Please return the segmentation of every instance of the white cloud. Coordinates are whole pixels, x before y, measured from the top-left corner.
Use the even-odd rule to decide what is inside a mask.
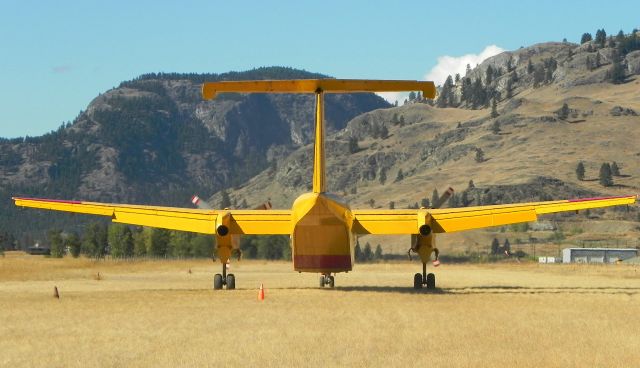
[[[397,101],[399,105],[402,105],[405,99],[407,99],[409,94],[408,92],[377,92],[376,94],[381,97],[385,99],[388,102],[392,104]]]
[[[455,76],[456,72],[463,76],[466,74],[466,65],[469,64],[472,68],[486,59],[492,56],[499,54],[505,50],[495,45],[489,45],[478,54],[468,54],[457,57],[447,55],[438,57],[438,62],[425,76],[425,80],[433,81],[437,85],[443,85],[448,75]]]

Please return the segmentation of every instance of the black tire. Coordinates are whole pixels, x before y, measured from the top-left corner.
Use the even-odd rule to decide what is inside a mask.
[[[325,285],[325,277],[324,275],[320,275],[319,280],[319,285],[322,289]]]
[[[414,276],[414,289],[421,289],[422,287],[422,274],[418,273],[417,272]]]
[[[328,284],[330,288],[334,288],[335,283],[334,276],[328,276]]]
[[[218,290],[222,289],[223,285],[223,281],[222,276],[221,274],[215,274],[213,284],[214,290]]]
[[[435,289],[435,275],[432,273],[428,273],[427,276],[426,281],[427,289]]]
[[[226,286],[227,290],[234,290],[235,288],[235,278],[234,274],[228,274],[227,277],[226,282]]]

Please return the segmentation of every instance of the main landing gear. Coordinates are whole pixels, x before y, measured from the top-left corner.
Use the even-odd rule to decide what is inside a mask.
[[[421,289],[425,284],[427,289],[435,289],[435,275],[432,273],[426,273],[426,263],[423,262],[423,269],[422,274],[417,272],[414,276],[414,289]]]
[[[223,285],[226,285],[226,290],[231,290],[235,289],[235,278],[234,274],[227,274],[227,264],[223,262],[222,274],[215,274],[213,284],[215,290],[223,289]]]
[[[322,288],[326,285],[328,285],[329,288],[334,288],[335,283],[334,282],[334,276],[333,276],[329,274],[322,274],[321,276],[320,274],[319,283],[320,287]]]

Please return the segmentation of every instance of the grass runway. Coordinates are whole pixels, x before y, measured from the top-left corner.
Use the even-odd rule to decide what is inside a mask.
[[[352,273],[336,275],[336,289],[318,289],[318,275],[293,273],[291,263],[244,261],[232,265],[238,290],[211,290],[213,274],[219,271],[219,264],[204,260],[146,261],[93,261],[85,259],[51,259],[9,252],[0,262],[0,366],[21,367],[100,367],[284,366],[431,366],[534,367],[635,366],[640,360],[640,266],[634,265],[547,265],[529,264],[443,265],[436,270],[438,289],[434,292],[412,290],[413,274],[421,269],[418,263],[405,262],[357,265]],[[262,282],[265,287],[265,302],[257,301],[257,289]],[[54,285],[60,290],[60,299],[52,298]]]

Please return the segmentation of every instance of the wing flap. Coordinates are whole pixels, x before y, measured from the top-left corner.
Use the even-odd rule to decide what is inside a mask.
[[[418,228],[417,221],[418,210],[353,210],[354,220],[352,228],[355,233],[360,234],[387,234],[391,235],[398,234],[415,234]]]

